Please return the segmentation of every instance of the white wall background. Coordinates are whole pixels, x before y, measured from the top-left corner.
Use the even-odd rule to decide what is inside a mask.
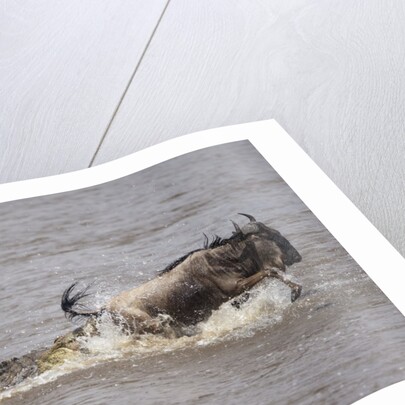
[[[405,3],[400,0],[126,0],[39,0],[10,1],[2,0],[0,4],[0,183],[56,174],[84,168],[118,158],[170,138],[203,129],[264,119],[275,118],[403,255],[405,250]]]

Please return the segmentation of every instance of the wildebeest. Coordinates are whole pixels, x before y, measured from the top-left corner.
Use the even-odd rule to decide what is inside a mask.
[[[170,337],[180,336],[183,327],[195,324],[208,318],[212,312],[229,300],[242,297],[241,301],[247,298],[247,291],[266,278],[275,277],[291,288],[291,301],[295,301],[300,295],[302,287],[285,277],[286,267],[301,261],[301,256],[293,246],[277,231],[257,221],[252,215],[240,214],[248,218],[249,222],[241,227],[234,223],[235,230],[229,238],[224,239],[217,236],[210,242],[205,235],[204,248],[191,251],[170,264],[153,279],[135,288],[121,293],[113,298],[98,310],[89,310],[83,307],[79,301],[87,295],[87,289],[74,293],[75,283],[64,291],[60,305],[68,318],[82,317],[88,318],[86,323],[72,332],[57,339],[51,348],[29,357],[24,356],[17,361],[24,359],[24,367],[28,362],[37,373],[63,361],[68,352],[80,350],[78,337],[97,335],[97,319],[103,314],[108,314],[114,322],[130,334],[161,333]],[[0,364],[2,380],[10,382],[10,369],[16,366],[9,361]]]
[[[207,236],[204,248],[192,251],[169,265],[154,279],[133,289],[122,293],[112,299],[101,310],[91,311],[75,309],[76,304],[86,295],[86,290],[77,293],[71,297],[75,284],[71,285],[62,295],[62,308],[69,318],[80,317],[96,317],[102,313],[107,312],[121,324],[126,326],[130,331],[162,333],[162,314],[176,326],[186,326],[207,319],[213,310],[218,309],[221,304],[244,293],[266,277],[275,277],[291,287],[291,300],[294,301],[300,296],[301,286],[287,279],[284,274],[287,266],[300,261],[301,257],[297,251],[279,232],[256,221],[252,215],[240,214],[249,218],[250,222],[241,228],[234,222],[235,231],[229,239],[216,238],[209,244]]]

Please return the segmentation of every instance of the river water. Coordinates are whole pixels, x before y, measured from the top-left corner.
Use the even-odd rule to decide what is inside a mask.
[[[52,345],[54,338],[76,327],[64,318],[60,305],[61,292],[73,282],[78,280],[82,286],[92,283],[92,296],[87,299],[89,307],[98,307],[119,292],[145,282],[179,256],[202,246],[204,233],[229,237],[233,229],[229,218],[243,224],[247,221],[238,212],[250,213],[260,221],[279,230],[301,253],[303,260],[288,269],[288,275],[304,286],[301,298],[291,304],[289,289],[274,280],[265,281],[253,291],[251,299],[238,310],[227,303],[199,326],[196,335],[175,339],[147,335],[135,341],[122,334],[106,322],[100,336],[84,342],[91,354],[77,359],[0,394],[4,403],[57,404],[204,404],[208,403],[237,404],[247,402],[257,404],[348,404],[381,388],[405,378],[405,319],[317,219],[251,145],[246,141],[210,148],[177,158],[116,181],[78,191],[0,204],[0,254],[1,276],[0,360],[22,355],[33,349]]]

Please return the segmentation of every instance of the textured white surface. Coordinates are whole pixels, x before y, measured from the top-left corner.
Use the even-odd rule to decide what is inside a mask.
[[[405,107],[405,9],[402,0],[359,0],[354,2],[330,0],[253,0],[171,0],[159,24],[164,2],[96,2],[78,2],[43,4],[42,10],[24,5],[24,15],[2,8],[0,51],[1,86],[0,181],[16,180],[57,173],[87,167],[96,153],[94,164],[106,162],[170,138],[203,129],[270,118],[275,118],[392,243],[405,255],[405,175],[405,127],[403,111]],[[131,83],[129,79],[155,27],[156,31]],[[104,132],[117,105],[118,110],[105,137]],[[146,26],[145,32],[134,29],[137,20]],[[99,33],[101,20],[105,21],[105,37]],[[45,14],[53,25],[42,19]],[[65,79],[79,75],[81,79]],[[79,10],[88,7],[87,14]]]
[[[140,0],[116,1],[80,0],[58,1],[48,0],[30,1],[2,1],[0,8],[0,176],[1,182],[37,177],[79,169],[88,166],[122,94],[147,43],[165,4],[163,0],[144,1]]]

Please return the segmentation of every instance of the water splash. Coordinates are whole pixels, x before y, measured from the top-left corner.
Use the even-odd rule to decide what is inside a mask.
[[[19,393],[27,391],[34,387],[56,380],[59,376],[79,370],[88,368],[107,361],[119,360],[125,358],[137,358],[181,349],[187,347],[212,345],[225,340],[252,336],[256,331],[282,321],[284,312],[290,304],[289,290],[274,280],[269,280],[250,291],[250,298],[237,309],[228,302],[212,313],[209,319],[194,326],[184,329],[186,335],[175,339],[157,335],[147,334],[139,335],[135,338],[119,329],[107,314],[100,317],[97,327],[100,334],[96,336],[79,338],[84,353],[80,352],[62,364],[35,377],[29,378],[16,386],[0,393],[0,401]]]

